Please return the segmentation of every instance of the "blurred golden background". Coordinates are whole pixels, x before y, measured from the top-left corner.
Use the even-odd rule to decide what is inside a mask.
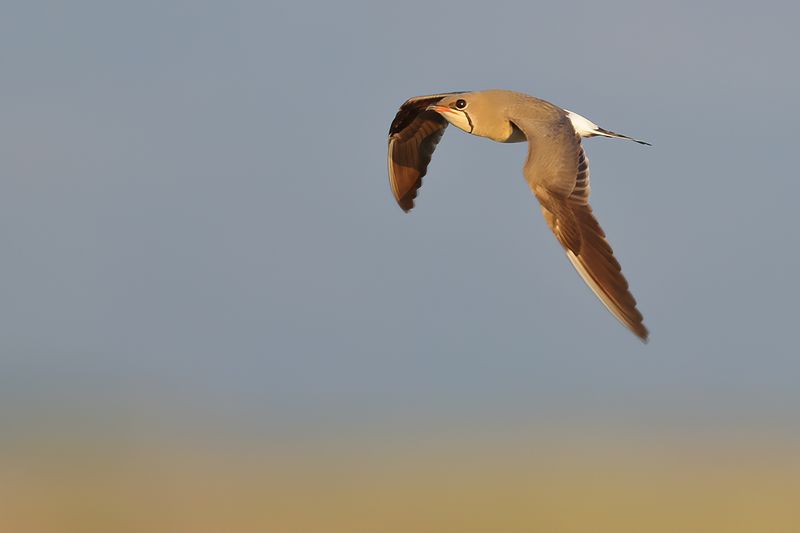
[[[273,532],[277,533],[462,532],[530,532],[688,533],[716,531],[734,533],[793,533],[800,527],[800,464],[796,439],[736,434],[701,439],[645,438],[632,432],[593,437],[563,431],[546,439],[517,435],[513,440],[464,435],[355,437],[331,442],[296,440],[281,446],[256,440],[226,442],[205,438],[188,441],[76,443],[58,442],[6,449],[0,459],[0,531],[17,532]]]

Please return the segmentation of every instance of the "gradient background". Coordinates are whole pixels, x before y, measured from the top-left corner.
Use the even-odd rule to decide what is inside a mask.
[[[800,360],[796,343],[799,267],[795,130],[800,123],[797,6],[789,2],[549,3],[340,2],[284,6],[245,1],[9,2],[0,17],[0,188],[0,531],[216,531],[323,532],[425,531],[800,532]],[[386,177],[386,131],[400,103],[414,94],[502,87],[527,92],[576,111],[607,128],[651,141],[653,148],[601,138],[585,141],[593,178],[593,206],[620,260],[653,335],[645,346],[617,324],[570,267],[521,177],[526,145],[499,145],[449,129],[434,158],[414,212],[406,216],[394,203]]]

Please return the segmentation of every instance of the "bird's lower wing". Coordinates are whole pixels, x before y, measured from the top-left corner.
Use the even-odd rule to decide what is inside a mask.
[[[615,317],[642,340],[647,341],[648,331],[643,322],[643,318],[636,306],[636,301],[628,288],[628,284],[604,232],[594,216],[588,201],[590,190],[588,160],[582,148],[578,142],[577,171],[574,187],[571,193],[566,197],[548,192],[546,188],[537,186],[535,182],[531,182],[531,187],[541,204],[544,218],[564,248],[569,259],[580,275],[595,294]]]

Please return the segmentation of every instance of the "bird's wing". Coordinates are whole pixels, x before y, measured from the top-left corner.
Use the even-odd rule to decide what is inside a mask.
[[[540,204],[546,221],[564,248],[570,261],[587,284],[615,317],[642,340],[646,342],[648,333],[625,278],[602,229],[593,214],[589,201],[590,188],[588,159],[580,143],[580,139],[568,121],[559,119],[547,123],[522,121],[516,124],[527,136],[529,144],[529,152],[524,168],[524,175]]]
[[[399,109],[390,127],[388,145],[388,172],[392,191],[400,207],[406,212],[413,208],[415,197],[425,175],[433,153],[449,122],[438,113],[426,110],[428,106],[435,104],[446,96],[457,93],[440,94],[414,97],[406,101]]]

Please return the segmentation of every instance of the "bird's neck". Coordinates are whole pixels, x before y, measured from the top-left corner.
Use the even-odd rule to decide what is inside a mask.
[[[526,141],[526,137],[522,131],[511,121],[504,117],[499,120],[495,120],[488,124],[477,124],[472,133],[476,135],[488,138],[500,143],[513,143]]]

